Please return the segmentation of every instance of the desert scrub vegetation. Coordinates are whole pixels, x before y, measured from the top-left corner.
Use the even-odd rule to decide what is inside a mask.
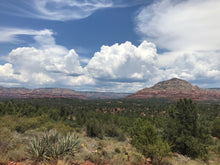
[[[65,135],[63,135],[55,130],[51,130],[43,135],[42,137],[36,136],[32,139],[28,147],[27,151],[29,159],[33,160],[34,162],[49,161],[56,161],[64,159],[64,157],[69,156],[74,157],[75,153],[79,150],[80,144],[79,138],[75,134],[71,134],[69,133]]]
[[[219,157],[219,128],[220,106],[217,104],[197,104],[188,99],[172,102],[149,99],[150,100],[90,100],[58,99],[42,98],[44,99],[20,99],[0,102],[0,154],[1,152],[0,162],[7,162],[8,160],[19,161],[27,160],[27,158],[35,160],[37,162],[54,161],[55,163],[76,162],[75,164],[83,164],[86,160],[98,164],[104,163],[113,164],[142,164],[143,159],[150,158],[158,164],[165,164],[164,160],[169,159],[172,152],[176,152],[185,157],[192,159],[199,159],[204,162]],[[61,153],[62,143],[70,133],[77,133],[79,142],[81,148],[72,154],[65,151],[66,155]],[[56,134],[49,130],[57,130]],[[177,162],[181,160],[177,158]]]

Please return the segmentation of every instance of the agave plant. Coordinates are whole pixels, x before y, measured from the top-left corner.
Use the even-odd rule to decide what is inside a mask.
[[[78,136],[74,135],[69,133],[65,136],[61,134],[56,131],[51,131],[47,133],[46,133],[40,138],[36,136],[31,142],[29,146],[28,152],[29,158],[35,161],[40,162],[38,161],[52,160],[56,160],[61,159],[65,156],[70,155],[70,156],[74,156],[75,152],[79,149],[79,141]]]

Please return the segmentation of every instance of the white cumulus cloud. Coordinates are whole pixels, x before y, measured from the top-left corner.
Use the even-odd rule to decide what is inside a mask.
[[[23,48],[18,48],[11,51],[8,57],[8,62],[16,66],[18,73],[20,70],[24,70],[30,72],[38,72],[42,71],[47,72],[61,72],[67,74],[73,74],[75,73],[80,74],[84,71],[83,70],[79,63],[78,56],[74,50],[68,50],[70,51],[57,47],[59,48],[38,49],[37,49],[33,47],[21,47]]]
[[[95,78],[101,80],[120,82],[128,82],[143,81],[147,81],[147,79],[150,79],[157,74],[157,70],[156,66],[157,58],[156,48],[154,44],[146,41],[143,42],[137,47],[133,45],[128,41],[121,44],[115,44],[111,46],[102,46],[100,52],[96,52],[93,58],[89,62],[86,68],[90,75]]]
[[[69,50],[62,46],[56,44],[55,39],[53,36],[53,32],[47,29],[39,31],[35,30],[17,29],[14,28],[9,35],[10,41],[17,35],[28,35],[32,36],[35,41],[30,47],[19,47],[11,51],[8,55],[4,57],[4,60],[8,62],[3,65],[0,65],[0,84],[4,84],[6,82],[9,84],[14,84],[18,85],[32,87],[47,86],[77,86],[89,83],[92,84],[92,80],[88,75],[87,77],[84,68],[80,64],[79,57],[73,48]]]
[[[26,86],[30,86],[32,87],[37,86],[54,85],[52,84],[63,85],[70,85],[69,82],[72,82],[72,85],[79,85],[79,81],[82,85],[83,84],[81,75],[84,75],[84,70],[79,63],[78,56],[74,50],[67,50],[60,47],[55,48],[39,49],[32,47],[23,47],[12,50],[7,57],[8,63],[4,64],[5,65],[0,65],[1,81],[15,82],[20,83]],[[86,81],[83,82],[86,83]]]

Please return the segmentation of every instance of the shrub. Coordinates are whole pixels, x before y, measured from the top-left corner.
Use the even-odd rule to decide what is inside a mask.
[[[115,152],[117,153],[121,153],[120,149],[119,148],[115,148]]]
[[[135,152],[128,152],[129,160],[130,161],[132,165],[137,165],[144,164],[145,158],[142,154]]]
[[[103,135],[104,133],[102,125],[101,126],[97,119],[90,119],[92,120],[88,120],[86,124],[86,131],[88,136],[91,137],[97,137],[101,139],[103,138]]]
[[[95,152],[94,153],[90,153],[86,159],[96,164],[103,164],[103,160],[101,158],[101,153]]]
[[[122,131],[117,138],[119,141],[125,141],[126,140],[126,136]]]
[[[25,117],[19,117],[15,115],[6,115],[0,118],[1,122],[0,124],[0,128],[2,127],[6,127],[11,130],[14,131],[16,131],[20,133],[23,133],[28,130],[39,128],[47,122],[49,121],[49,118],[45,115],[40,116],[36,117],[29,117],[23,116]]]
[[[128,160],[128,155],[123,154],[121,153],[122,154],[117,154],[113,156],[113,159],[112,159],[110,164],[115,165],[125,165],[127,160]]]
[[[109,163],[112,157],[113,156],[109,153],[105,151],[101,151],[103,152],[94,152],[90,153],[86,159],[98,165],[101,165]]]
[[[169,147],[168,143],[161,141],[163,140],[159,140],[154,144],[148,145],[147,149],[148,147],[147,155],[151,157],[151,159],[152,157],[154,161],[158,162],[158,164],[161,164],[162,158],[168,156],[170,153],[170,145]]]
[[[155,144],[158,138],[158,136],[156,130],[153,125],[149,122],[145,120],[139,119],[137,119],[132,128],[130,132],[131,132],[132,141],[131,142],[140,152],[146,156],[149,156],[145,154],[149,153],[148,152],[148,150],[147,146],[151,144]]]
[[[170,147],[169,147],[168,143],[162,141],[158,134],[156,129],[155,128],[149,121],[138,119],[134,124],[133,128],[131,130],[132,143],[144,156],[149,157],[150,157],[159,161],[159,163],[162,159],[164,157],[168,155],[170,151]]]
[[[220,139],[220,119],[216,119],[213,124],[212,129],[212,136],[216,137]]]

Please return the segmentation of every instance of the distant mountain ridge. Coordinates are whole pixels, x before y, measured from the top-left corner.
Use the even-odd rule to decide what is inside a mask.
[[[100,92],[80,91],[75,91],[70,89],[58,88],[40,88],[36,89],[18,88],[14,87],[10,88],[1,87],[0,85],[0,98],[4,99],[23,98],[59,98],[70,98],[89,99],[117,99],[124,98],[132,93],[123,93],[105,92]]]
[[[60,97],[67,98],[72,98],[87,99],[87,97],[82,94],[76,92],[70,89],[56,88],[42,88],[36,89],[18,88],[10,88],[0,87],[0,98],[41,98],[45,97],[50,98]]]
[[[143,99],[156,97],[154,98],[170,98],[174,100],[176,100],[182,98],[190,98],[196,101],[220,101],[220,91],[215,89],[203,89],[193,85],[186,81],[181,79],[175,78],[165,81],[159,82],[152,87],[148,88],[145,88],[135,93],[128,96],[127,98],[141,98]]]

